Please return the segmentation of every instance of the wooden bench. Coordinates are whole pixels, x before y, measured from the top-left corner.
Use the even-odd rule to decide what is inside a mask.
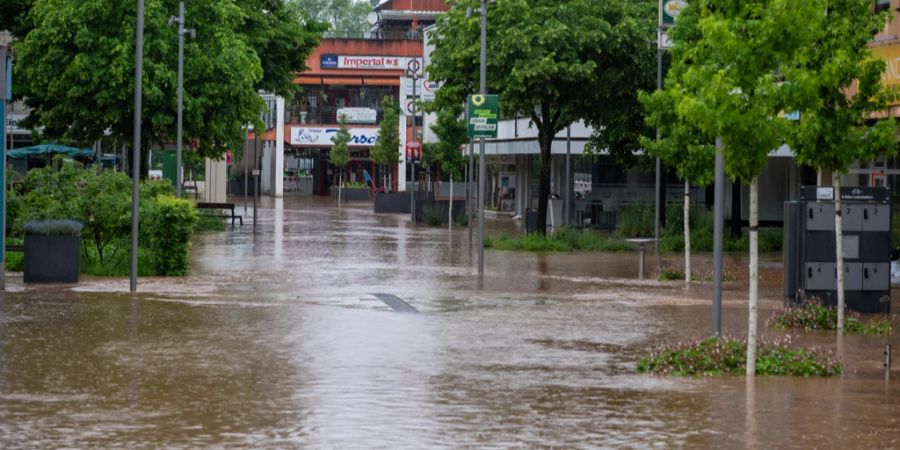
[[[232,203],[219,203],[199,202],[195,205],[199,209],[220,210],[218,211],[227,210],[231,213],[222,214],[224,218],[231,218],[233,228],[234,226],[235,219],[239,220],[242,227],[243,223],[242,216],[235,214],[235,205]]]

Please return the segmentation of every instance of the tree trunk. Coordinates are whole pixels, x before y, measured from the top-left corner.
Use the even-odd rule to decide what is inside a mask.
[[[837,333],[840,334],[844,333],[845,307],[844,276],[842,230],[842,214],[841,197],[840,193],[841,189],[841,179],[839,173],[835,172],[832,174],[833,180],[833,184],[835,204],[835,227],[836,249],[836,266],[837,284],[836,288],[837,292]]]
[[[450,178],[450,198],[449,203],[448,224],[448,228],[452,231],[453,215],[453,178],[451,173]]]
[[[690,217],[690,185],[687,179],[684,183],[685,192],[684,193],[684,240],[685,244],[684,248],[685,256],[685,282],[688,283],[691,281],[691,250],[690,229],[690,225],[689,221]]]
[[[747,347],[747,359],[746,372],[747,376],[755,376],[756,370],[757,336],[758,294],[758,175],[751,180],[750,191],[750,216],[749,239],[750,262],[749,267],[749,311]]]
[[[338,204],[339,210],[341,207],[342,187],[342,177],[343,173],[342,169],[339,174],[339,183],[338,200]]]
[[[538,204],[536,232],[541,235],[546,235],[547,217],[547,213],[550,190],[551,160],[551,152],[552,136],[548,136],[544,131],[540,132],[539,140],[541,155],[541,165],[539,185],[539,200]]]
[[[730,227],[731,238],[734,240],[740,239],[741,235],[741,205],[742,199],[740,182],[736,179],[732,182],[732,199],[731,206],[732,204]]]

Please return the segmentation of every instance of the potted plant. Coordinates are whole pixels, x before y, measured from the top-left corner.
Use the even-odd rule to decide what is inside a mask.
[[[82,223],[70,220],[47,220],[27,222],[24,227],[24,262],[23,266],[25,283],[77,283],[79,279],[79,252],[81,244],[81,237]]]

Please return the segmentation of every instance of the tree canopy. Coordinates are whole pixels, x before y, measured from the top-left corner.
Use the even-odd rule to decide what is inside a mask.
[[[369,30],[367,15],[374,10],[368,1],[362,0],[293,0],[293,3],[308,13],[310,17],[316,20],[330,24],[329,34],[352,36],[360,35]]]
[[[31,30],[13,44],[16,57],[14,90],[33,109],[27,124],[44,127],[44,135],[84,143],[98,140],[107,130],[117,142],[131,142],[133,121],[135,2],[127,0],[35,0],[27,17]],[[305,58],[317,44],[323,25],[304,18],[298,9],[283,5],[283,0],[253,0],[238,3],[225,0],[186,3],[186,26],[196,29],[196,39],[186,38],[184,65],[184,139],[194,144],[202,156],[221,157],[227,148],[243,141],[245,124],[258,121],[264,106],[257,92],[264,89],[287,95],[293,90],[291,79],[293,72],[304,69]],[[169,17],[177,12],[177,0],[146,0],[145,20],[142,144],[160,144],[173,141],[175,134],[177,47],[176,27],[167,25]]]
[[[818,169],[844,171],[856,160],[871,160],[881,153],[887,152],[890,156],[896,153],[896,122],[892,120],[881,120],[869,127],[872,112],[883,110],[897,97],[880,82],[885,69],[884,61],[874,57],[867,44],[875,33],[879,32],[890,17],[888,10],[875,14],[870,11],[871,2],[864,0],[820,0],[816,2],[821,12],[827,10],[827,14],[819,14],[809,19],[817,24],[812,38],[814,42],[795,65],[785,69],[786,78],[789,82],[792,109],[800,114],[792,129],[788,140],[798,162]]]
[[[547,204],[550,192],[550,148],[556,134],[578,119],[587,119],[596,127],[606,127],[606,135],[612,135],[621,122],[607,119],[617,115],[592,112],[596,108],[621,108],[629,94],[633,105],[636,101],[636,93],[625,94],[614,82],[623,80],[638,70],[631,66],[640,63],[647,52],[635,51],[648,46],[653,35],[654,15],[650,0],[635,2],[613,2],[597,0],[508,0],[488,5],[487,51],[488,93],[499,94],[503,115],[530,117],[537,130],[541,153],[541,170],[537,231],[545,233]],[[450,10],[438,19],[433,38],[435,49],[428,69],[432,80],[444,83],[436,95],[436,108],[463,103],[467,95],[473,93],[478,82],[480,17],[466,18],[466,7],[478,8],[478,0],[450,0]]]
[[[383,117],[380,126],[379,136],[370,153],[371,159],[377,164],[384,166],[388,166],[397,162],[399,158],[400,139],[399,138],[399,112],[397,102],[392,100],[389,96],[385,96],[382,100]]]

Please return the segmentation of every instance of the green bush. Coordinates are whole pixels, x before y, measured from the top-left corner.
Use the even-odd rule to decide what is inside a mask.
[[[194,227],[195,232],[223,231],[226,225],[225,218],[220,215],[202,213],[198,213],[198,219]]]
[[[460,226],[467,226],[468,224],[468,215],[464,212],[458,215],[456,219],[456,224]]]
[[[80,237],[83,226],[81,222],[70,220],[44,220],[40,221],[31,221],[24,224],[24,234],[27,236],[67,236]]]
[[[78,164],[57,158],[50,166],[30,171],[10,189],[15,207],[8,209],[11,237],[23,236],[25,222],[52,219],[68,219],[83,223],[81,265],[83,273],[94,275],[120,275],[128,273],[131,229],[131,179],[124,173],[106,169],[99,173],[86,170]],[[171,183],[167,180],[140,182],[140,206],[139,274],[146,275],[186,273],[185,269],[176,264],[174,269],[168,264],[158,263],[159,256],[154,256],[159,249],[151,224],[157,203],[164,199],[171,199],[173,194]],[[179,232],[188,224],[191,228],[196,221],[195,215],[171,215],[171,221],[162,228]],[[181,261],[187,261],[187,245],[173,248],[185,254],[170,256]],[[157,267],[163,268],[164,272],[156,273]]]
[[[553,234],[543,235],[537,234],[515,237],[504,235],[497,236],[490,241],[490,247],[501,250],[526,251],[536,251],[540,252],[553,251],[557,252],[568,251],[587,251],[620,252],[634,251],[634,247],[621,239],[607,236],[591,230],[580,230],[564,228]],[[488,247],[486,238],[486,247]]]
[[[820,330],[837,330],[837,308],[828,307],[816,302],[810,302],[800,306],[791,306],[783,309],[768,319],[767,325],[772,328],[787,329]],[[891,332],[893,316],[889,317],[882,315],[875,316],[868,321],[863,321],[858,313],[851,311],[846,311],[845,317],[844,330],[849,333],[886,335]]]
[[[145,209],[148,216],[145,222],[147,229],[146,234],[149,239],[150,259],[156,274],[168,276],[179,275],[186,275],[190,271],[189,252],[194,227],[197,220],[197,215],[193,205],[190,201],[167,196],[160,196],[153,200],[152,205]]]
[[[653,237],[655,233],[655,204],[647,202],[640,202],[624,206],[620,208],[616,216],[616,234],[623,237]]]
[[[657,348],[639,361],[637,367],[639,371],[663,375],[693,376],[697,375],[744,374],[746,370],[746,340],[726,337],[718,338],[712,337]],[[792,348],[788,338],[778,338],[772,340],[760,339],[757,351],[756,374],[761,375],[830,376],[839,375],[842,371],[842,366],[832,352],[814,348]]]
[[[426,224],[430,226],[437,226],[443,224],[445,219],[447,216],[447,211],[440,205],[435,204],[435,205],[426,206],[423,210],[423,219]]]

